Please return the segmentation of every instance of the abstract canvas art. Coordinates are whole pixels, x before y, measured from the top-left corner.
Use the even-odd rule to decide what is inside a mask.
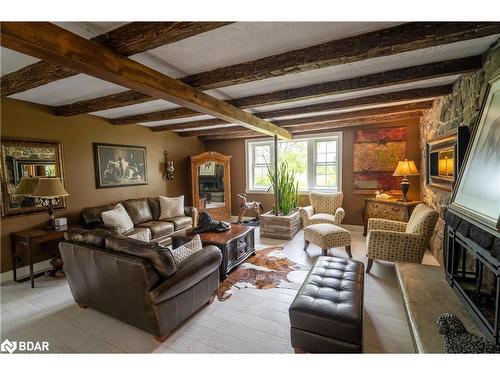
[[[393,127],[389,128],[384,128],[357,130],[354,135],[353,156],[353,194],[374,194],[376,191],[383,192],[393,195],[400,195],[400,178],[392,176],[399,160],[404,160],[406,157],[406,127]]]

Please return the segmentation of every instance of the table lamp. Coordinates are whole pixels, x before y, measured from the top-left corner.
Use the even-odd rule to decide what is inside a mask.
[[[414,161],[409,161],[406,159],[403,161],[399,161],[396,169],[392,176],[398,177],[403,176],[402,182],[400,183],[401,189],[403,193],[403,197],[400,201],[408,201],[407,194],[409,190],[410,184],[406,176],[415,176],[420,175],[415,165]]]
[[[48,225],[45,229],[51,230],[56,230],[54,215],[53,214],[54,207],[59,204],[59,198],[64,197],[69,195],[64,188],[60,179],[58,178],[40,178],[36,187],[31,196],[37,197],[41,201],[42,205],[48,209],[49,218]]]
[[[20,206],[23,207],[29,207],[35,205],[35,199],[32,194],[36,187],[38,183],[39,177],[22,177],[19,182],[15,190],[12,195],[13,197],[17,198]]]

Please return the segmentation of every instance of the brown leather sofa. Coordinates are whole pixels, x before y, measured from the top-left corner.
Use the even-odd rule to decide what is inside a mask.
[[[182,263],[176,264],[170,251],[157,243],[149,243],[114,234],[106,230],[99,229],[95,230],[71,229],[65,235],[67,239],[59,244],[65,272],[73,297],[80,307],[85,308],[90,307],[153,334],[158,341],[164,341],[171,332],[191,315],[203,306],[213,301],[219,287],[219,268],[222,258],[220,250],[214,246],[208,246],[189,257]]]
[[[179,231],[191,228],[197,225],[198,216],[198,212],[196,208],[187,206],[184,209],[184,216],[160,220],[160,206],[159,197],[147,198],[130,199],[101,206],[84,208],[81,212],[80,217],[80,222],[85,228],[92,229],[105,229],[113,231],[112,227],[107,226],[103,223],[101,214],[105,211],[112,210],[118,202],[123,205],[130,217],[134,225],[134,229],[122,234],[128,237],[133,237],[145,230],[151,230],[151,242],[157,242],[163,245],[167,245],[171,243],[171,235]]]

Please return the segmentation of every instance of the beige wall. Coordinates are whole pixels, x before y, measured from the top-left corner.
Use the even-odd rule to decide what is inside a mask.
[[[67,209],[57,211],[56,217],[68,217],[71,223],[77,223],[79,211],[83,208],[135,197],[166,195],[174,196],[184,194],[189,198],[188,156],[200,153],[203,145],[195,138],[180,138],[172,132],[153,133],[146,128],[135,125],[127,126],[114,126],[99,118],[89,115],[82,115],[70,117],[58,117],[51,115],[48,108],[10,99],[1,99],[1,135],[5,136],[38,139],[58,140],[62,141],[65,183],[66,189],[69,193]],[[93,160],[93,142],[139,145],[147,147],[148,185],[141,186],[103,189],[96,189]],[[45,212],[19,216],[1,218],[1,272],[11,269],[9,233],[26,229],[43,223],[48,218]],[[162,179],[163,150],[169,151],[169,158],[175,162],[176,171],[174,180],[166,181]],[[47,254],[37,254],[36,261],[47,259]]]
[[[342,153],[342,189],[344,193],[344,207],[346,211],[346,216],[344,224],[362,225],[362,213],[365,197],[371,197],[368,195],[355,195],[352,193],[353,143],[355,130],[363,128],[363,126],[346,129],[342,131],[343,152]],[[245,142],[242,138],[233,140],[219,141],[205,141],[205,151],[216,151],[225,154],[232,154],[231,163],[232,214],[237,215],[239,208],[236,194],[245,191],[246,180],[245,171]],[[406,125],[407,129],[407,155],[408,159],[414,160],[417,166],[420,166],[419,131],[419,119],[383,124],[376,127],[388,126],[386,127]],[[249,200],[255,200],[263,202],[266,210],[271,210],[273,198],[272,195],[260,194],[249,194]],[[411,185],[409,196],[412,199],[419,199],[420,193],[418,177],[409,177]],[[308,205],[308,196],[301,196],[301,205]],[[369,125],[370,128],[376,125]]]

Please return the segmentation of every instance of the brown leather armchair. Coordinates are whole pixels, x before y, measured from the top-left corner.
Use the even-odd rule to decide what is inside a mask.
[[[191,315],[205,305],[212,301],[217,293],[219,282],[219,268],[222,258],[221,252],[217,247],[209,246],[191,256],[177,266],[168,250],[155,243],[148,243],[112,234],[104,230],[69,230],[66,236],[66,240],[60,243],[59,248],[64,264],[64,269],[73,297],[81,308],[90,307],[153,334],[158,341],[164,341],[170,333]],[[162,262],[164,269],[158,270],[159,264],[153,258],[158,254],[163,254]]]

